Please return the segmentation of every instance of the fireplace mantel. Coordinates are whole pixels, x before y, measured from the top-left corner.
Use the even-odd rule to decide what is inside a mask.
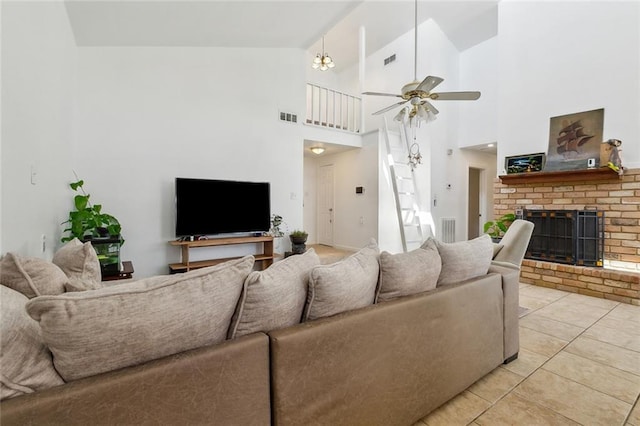
[[[564,171],[518,173],[498,176],[503,184],[519,184],[542,183],[565,182],[585,181],[606,180],[615,180],[623,178],[617,172],[607,167],[603,167],[595,169],[588,169]]]

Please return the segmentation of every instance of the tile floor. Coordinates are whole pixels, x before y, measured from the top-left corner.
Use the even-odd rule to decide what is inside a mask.
[[[520,306],[529,309],[520,320],[520,351],[518,360],[499,367],[413,426],[462,425],[608,425],[640,426],[640,307],[526,284],[520,284]]]

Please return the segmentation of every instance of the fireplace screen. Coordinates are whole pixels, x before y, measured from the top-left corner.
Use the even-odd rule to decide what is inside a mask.
[[[587,266],[602,266],[604,250],[604,212],[595,210],[525,210],[522,215],[535,225],[533,232],[525,257],[529,259],[549,261],[559,263]]]

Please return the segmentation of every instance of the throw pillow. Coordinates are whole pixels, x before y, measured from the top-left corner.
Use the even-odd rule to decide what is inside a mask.
[[[0,374],[0,399],[10,398],[64,384],[63,380],[54,369],[51,354],[45,345],[40,334],[40,329],[37,322],[30,318],[25,309],[25,305],[29,299],[23,294],[0,284],[0,298],[2,302],[2,308],[0,312],[0,363],[2,367]]]
[[[68,279],[64,272],[54,264],[43,259],[28,257],[23,257],[13,253],[7,253],[2,259],[0,263],[0,279],[2,284],[17,291],[30,298],[42,295],[55,295],[64,293],[65,289],[65,284],[68,283]]]
[[[100,264],[96,252],[90,242],[81,243],[77,238],[68,242],[55,253],[52,260],[53,263],[60,267],[69,279],[69,283],[66,287],[67,291],[81,291],[102,288]]]
[[[393,254],[383,251],[380,255],[380,275],[378,289],[376,297],[376,303],[395,299],[401,297],[435,289],[441,269],[441,259],[436,246],[432,241],[420,248],[404,253]]]
[[[442,261],[442,268],[437,286],[452,284],[456,283],[487,274],[493,255],[493,244],[489,234],[485,234],[472,240],[450,243],[445,243],[434,239]]]
[[[303,320],[312,320],[371,305],[374,301],[379,272],[379,249],[376,241],[372,239],[370,244],[348,257],[333,264],[316,266],[311,270],[309,286]]]
[[[274,264],[265,270],[251,272],[244,283],[243,292],[229,331],[229,338],[233,338],[259,331],[266,332],[300,323],[306,299],[310,270],[320,264],[320,260],[314,249],[309,249],[304,254],[291,256]]]
[[[225,340],[244,282],[254,265],[254,256],[246,256],[211,267],[199,269],[182,274],[144,279],[124,285],[107,286],[97,290],[65,294],[57,296],[44,296],[30,300],[26,307],[29,315],[40,323],[43,338],[53,354],[54,364],[60,375],[68,381],[82,378],[159,358],[198,347],[219,343]]]

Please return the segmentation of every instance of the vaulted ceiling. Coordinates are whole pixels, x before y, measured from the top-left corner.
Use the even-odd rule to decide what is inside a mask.
[[[66,0],[65,4],[78,46],[207,46],[230,47],[277,47],[302,48],[314,54],[320,50],[320,38],[325,35],[325,45],[336,62],[346,67],[358,60],[358,33],[361,26],[366,27],[366,51],[372,53],[414,27],[414,0],[408,0],[328,0],[324,1],[306,0],[269,1],[265,0],[199,0],[136,0]],[[422,22],[430,18],[434,19],[460,52],[497,34],[497,0],[445,1],[418,0],[418,21]]]

